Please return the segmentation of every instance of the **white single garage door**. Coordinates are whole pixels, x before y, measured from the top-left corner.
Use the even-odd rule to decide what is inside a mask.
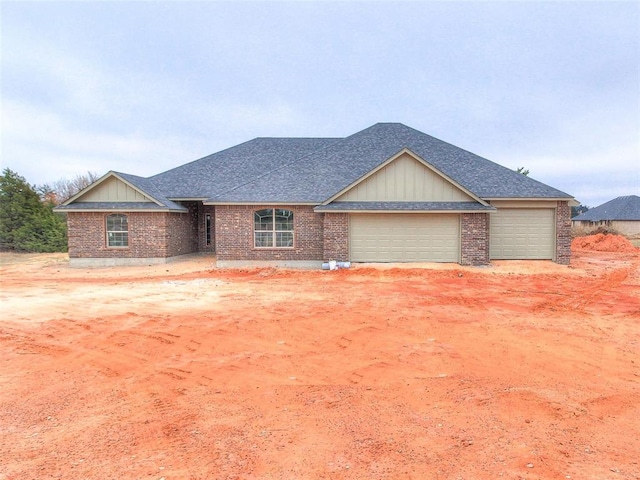
[[[350,260],[356,262],[458,262],[460,247],[460,224],[459,215],[451,214],[406,214],[350,214]]]
[[[554,209],[501,209],[490,215],[490,259],[553,259],[555,251],[555,214]]]

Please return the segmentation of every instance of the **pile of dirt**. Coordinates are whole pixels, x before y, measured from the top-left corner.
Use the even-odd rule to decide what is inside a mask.
[[[599,233],[598,234],[575,238],[572,242],[571,247],[572,250],[584,250],[610,252],[623,252],[636,253],[640,250],[636,247],[626,238],[623,236]]]

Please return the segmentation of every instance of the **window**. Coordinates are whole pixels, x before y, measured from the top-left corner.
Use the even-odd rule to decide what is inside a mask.
[[[205,218],[205,224],[206,240],[206,244],[207,246],[211,245],[211,215],[206,213]]]
[[[121,214],[113,214],[106,217],[106,224],[107,246],[110,247],[128,247],[128,219],[127,215]]]
[[[258,248],[293,248],[294,232],[293,212],[285,209],[265,209],[254,212],[254,246]]]

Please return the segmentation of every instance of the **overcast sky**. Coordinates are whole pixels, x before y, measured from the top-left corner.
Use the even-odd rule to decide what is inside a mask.
[[[513,169],[524,165],[533,177],[573,195],[591,208],[621,195],[640,194],[640,2],[208,2],[1,2],[2,165],[18,172],[34,185],[93,171],[101,175],[112,169],[146,177],[259,136],[347,136],[378,122],[400,122]]]

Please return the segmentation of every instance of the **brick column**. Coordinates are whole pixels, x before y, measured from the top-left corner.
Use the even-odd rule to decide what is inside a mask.
[[[558,201],[556,211],[556,263],[566,265],[570,264],[571,254],[571,209],[567,201]]]
[[[474,266],[485,265],[489,264],[489,213],[463,213],[461,216],[461,259],[460,264]]]
[[[324,213],[323,234],[323,260],[326,261],[334,260],[339,261],[345,261],[349,260],[348,227],[348,214],[344,213]]]

